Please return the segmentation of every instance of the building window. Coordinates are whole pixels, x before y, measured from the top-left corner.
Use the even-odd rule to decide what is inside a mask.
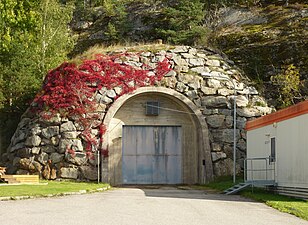
[[[270,158],[270,162],[275,162],[276,154],[276,144],[275,137],[272,137],[270,141],[271,143],[271,151]]]
[[[160,105],[158,101],[149,101],[147,102],[146,103],[146,115],[149,116],[158,116],[159,114],[159,109]]]

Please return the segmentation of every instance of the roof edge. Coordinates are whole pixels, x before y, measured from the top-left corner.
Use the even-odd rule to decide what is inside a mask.
[[[307,100],[305,101],[304,101],[294,105],[270,114],[268,115],[263,116],[254,120],[246,122],[246,128],[245,126],[246,131],[248,131],[262,127],[272,124],[276,122],[279,122],[292,118],[308,113],[308,100]]]

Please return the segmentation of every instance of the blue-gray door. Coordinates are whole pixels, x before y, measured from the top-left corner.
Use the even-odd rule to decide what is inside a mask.
[[[182,161],[181,138],[181,126],[123,126],[123,162],[122,166],[123,184],[175,184],[182,183]]]

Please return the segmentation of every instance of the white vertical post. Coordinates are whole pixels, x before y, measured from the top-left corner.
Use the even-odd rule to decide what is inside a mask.
[[[97,177],[97,181],[99,184],[100,180],[100,152],[98,148],[97,151],[97,175],[98,173]]]
[[[236,113],[237,115],[236,108],[236,96],[237,96],[235,83],[230,79],[234,87],[234,102],[233,100],[234,106],[234,110],[233,123],[234,121],[233,126],[233,183],[236,183],[236,140],[237,142],[236,133]]]

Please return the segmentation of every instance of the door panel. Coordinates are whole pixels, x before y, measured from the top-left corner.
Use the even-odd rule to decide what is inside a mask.
[[[181,137],[181,126],[123,126],[123,183],[128,184],[169,184],[182,183],[182,160]]]
[[[131,184],[137,183],[137,171],[136,156],[131,156],[132,155],[128,156],[123,156],[123,161],[122,165],[123,169],[122,175],[123,173],[123,183],[133,183]]]

